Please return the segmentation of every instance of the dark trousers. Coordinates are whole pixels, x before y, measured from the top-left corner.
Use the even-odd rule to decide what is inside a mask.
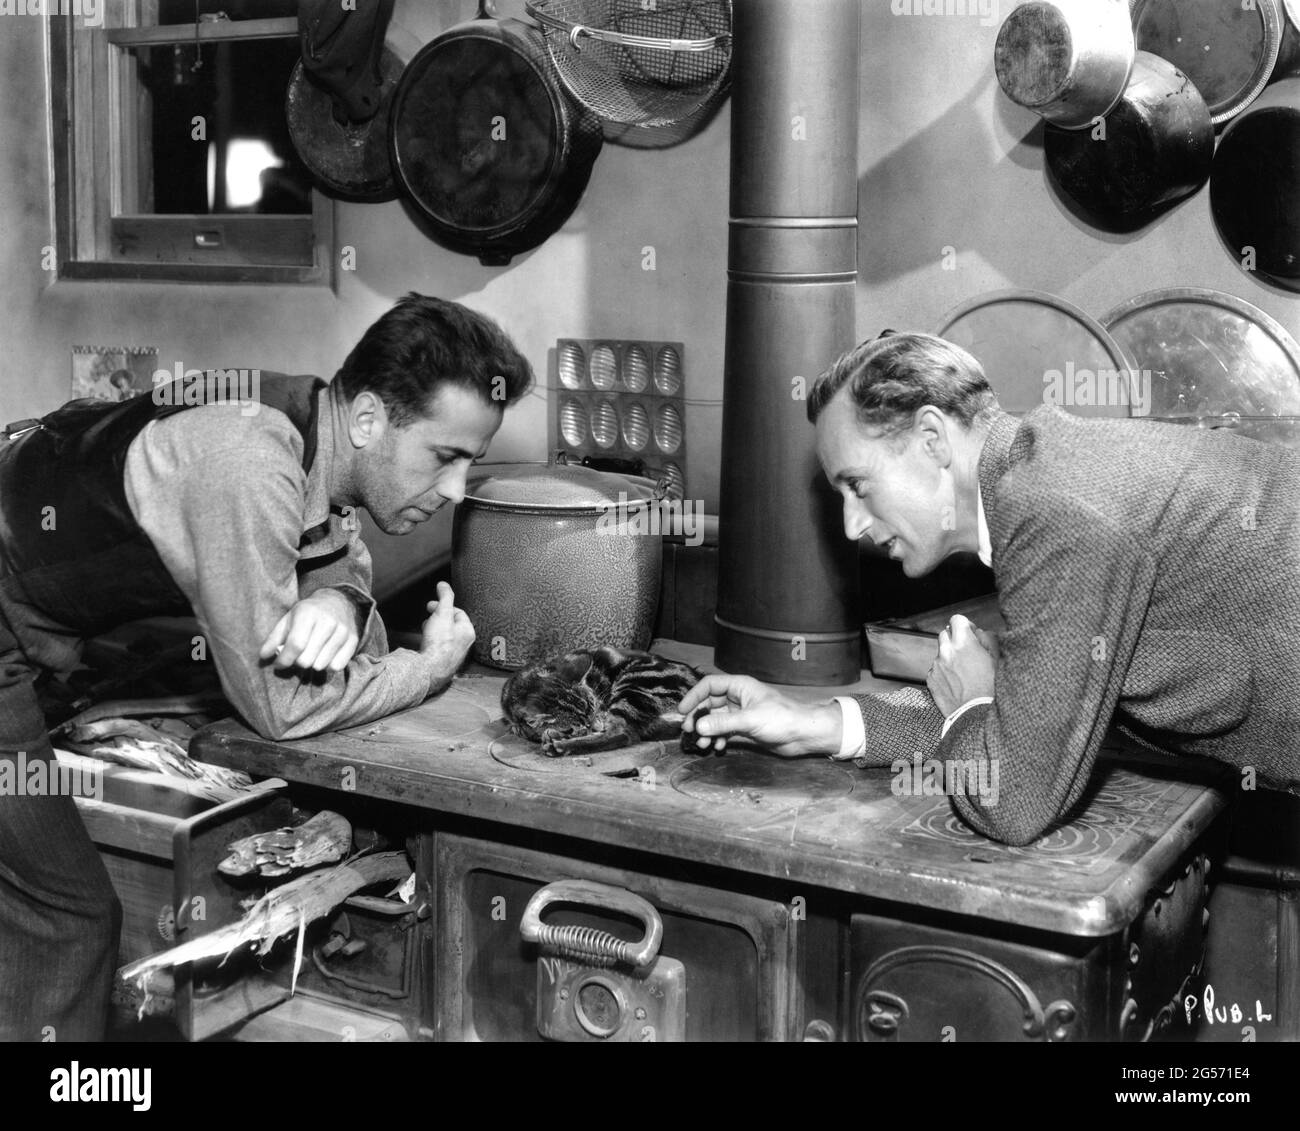
[[[33,796],[30,789],[13,787],[17,782],[34,780],[29,768],[41,758],[53,769],[54,757],[33,685],[33,672],[11,652],[0,656],[0,759],[10,760],[16,771],[25,766],[29,773],[0,778],[0,1040],[73,1041],[102,1040],[107,1026],[111,982],[116,963],[121,907],[99,854],[90,839],[72,797],[55,789]],[[44,781],[56,784],[59,775],[47,772]]]

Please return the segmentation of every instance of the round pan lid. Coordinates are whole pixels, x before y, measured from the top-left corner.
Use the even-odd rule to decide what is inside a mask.
[[[1205,99],[1217,127],[1240,113],[1263,92],[1279,59],[1284,23],[1280,0],[1255,0],[1247,5],[1238,0],[1131,0],[1130,7],[1137,47],[1168,60],[1190,77]]]
[[[1198,288],[1170,288],[1139,294],[1108,313],[1102,322],[1133,356],[1143,379],[1150,381],[1152,417],[1191,418],[1236,413],[1253,416],[1300,416],[1300,345],[1278,322],[1246,301],[1222,292]]]
[[[404,46],[384,44],[379,64],[383,82],[380,108],[373,118],[361,123],[338,123],[330,95],[309,78],[300,59],[294,66],[286,93],[285,115],[290,137],[301,160],[331,194],[374,204],[397,198],[398,190],[390,158],[388,135],[392,96],[410,52],[403,54]]]
[[[1098,321],[1076,306],[1056,296],[1036,291],[1009,290],[978,296],[954,308],[944,317],[936,334],[970,351],[981,363],[1003,409],[1017,415],[1050,403],[1084,416],[1127,417],[1132,407],[1127,378],[1134,366],[1131,358]]]
[[[475,21],[427,43],[406,67],[393,107],[392,144],[396,175],[413,203],[434,222],[485,236],[511,228],[538,206],[562,173],[561,129],[553,94],[540,67],[491,21]]]
[[[647,478],[600,471],[576,465],[520,465],[518,470],[472,479],[467,486],[465,502],[498,509],[561,511],[577,513],[605,513],[611,505],[648,503],[656,498],[655,482]]]

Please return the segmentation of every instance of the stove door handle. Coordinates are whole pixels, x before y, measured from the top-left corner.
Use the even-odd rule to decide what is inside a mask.
[[[563,880],[551,883],[534,894],[525,909],[520,926],[522,938],[566,957],[602,965],[622,963],[636,967],[647,967],[656,959],[662,939],[663,925],[657,909],[643,898],[625,889],[586,880]],[[549,906],[560,903],[611,911],[639,919],[645,928],[642,939],[635,942],[622,939],[611,933],[597,928],[574,925],[554,925],[541,922],[541,914]]]

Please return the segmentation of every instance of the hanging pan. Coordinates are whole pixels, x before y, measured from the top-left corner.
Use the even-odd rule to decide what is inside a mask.
[[[431,237],[451,250],[478,257],[485,265],[505,265],[514,256],[536,247],[563,225],[580,201],[603,141],[599,119],[571,99],[555,77],[540,29],[517,19],[496,20],[493,0],[480,0],[478,17],[450,29],[423,47],[406,67],[395,93],[390,127],[390,143],[397,183]]]
[[[342,8],[318,1],[302,4],[299,15],[302,55],[292,71],[285,98],[286,123],[296,152],[322,189],[334,197],[372,204],[397,198],[397,191],[388,148],[389,117],[394,90],[405,63],[420,46],[413,36],[390,24],[392,0],[364,10]]]
[[[309,78],[300,60],[293,69],[286,95],[286,121],[297,154],[323,188],[334,197],[372,204],[395,199],[398,194],[388,147],[389,118],[392,96],[406,60],[414,53],[393,42],[385,42],[379,64],[384,86],[378,111],[366,121],[339,120],[329,94]]]
[[[1100,228],[1118,231],[1131,231],[1153,219],[1156,214],[1197,191],[1209,176],[1214,156],[1214,132],[1209,107],[1188,76],[1166,60],[1139,49],[1128,86],[1118,103],[1094,130],[1068,131],[1048,125],[1044,137],[1045,160],[1058,187]]]
[[[1291,77],[1275,84],[1224,131],[1214,160],[1210,192],[1212,213],[1217,227],[1230,252],[1239,263],[1289,289],[1300,291],[1300,77]]]

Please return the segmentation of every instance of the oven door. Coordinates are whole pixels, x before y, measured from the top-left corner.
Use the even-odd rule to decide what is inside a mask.
[[[541,1041],[787,1040],[793,1038],[802,1012],[797,975],[800,916],[787,904],[519,847],[439,833],[435,851],[437,943],[434,1012],[438,1040]],[[620,940],[629,944],[624,954],[640,948],[639,960],[617,960]],[[539,922],[549,928],[538,942],[525,941],[524,926],[535,939]],[[654,934],[658,945],[645,945]]]

